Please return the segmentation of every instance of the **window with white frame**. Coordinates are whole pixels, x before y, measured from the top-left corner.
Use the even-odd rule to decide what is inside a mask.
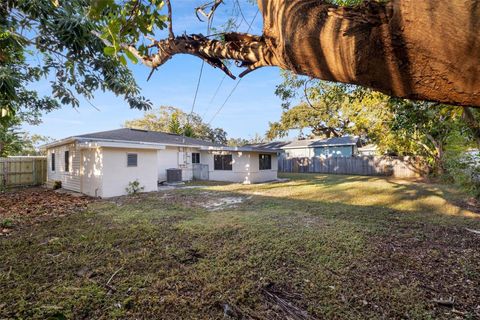
[[[65,168],[65,172],[69,172],[70,170],[70,157],[69,152],[68,150],[64,152],[64,158]]]
[[[138,165],[138,154],[134,153],[128,153],[127,156],[127,167],[137,167]]]
[[[231,153],[230,155],[214,155],[214,170],[232,170],[232,165],[233,161]]]
[[[55,153],[51,153],[51,171],[55,171]]]
[[[271,170],[272,166],[272,159],[271,154],[260,154],[259,157],[259,170]]]
[[[200,153],[192,153],[192,162],[193,164],[198,163],[200,163]]]

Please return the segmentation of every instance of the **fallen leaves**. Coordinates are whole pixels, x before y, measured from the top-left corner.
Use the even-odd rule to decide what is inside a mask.
[[[14,230],[25,224],[30,224],[39,222],[50,217],[60,217],[86,209],[88,203],[94,200],[90,197],[74,195],[67,193],[60,193],[52,190],[41,188],[28,188],[7,192],[0,195],[0,236],[9,234]]]

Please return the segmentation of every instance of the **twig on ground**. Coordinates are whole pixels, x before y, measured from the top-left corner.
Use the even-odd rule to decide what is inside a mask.
[[[478,234],[480,235],[480,231],[478,230],[471,229],[467,228],[464,229],[466,230],[473,233]]]
[[[454,299],[433,299],[433,302],[440,305],[452,307],[454,304]]]
[[[296,306],[292,303],[279,296],[276,292],[267,289],[263,289],[263,293],[268,299],[272,303],[279,307],[288,317],[290,319],[298,320],[302,320],[315,319],[308,315],[309,314],[305,311]]]
[[[106,286],[109,286],[110,283],[117,273],[121,271],[124,268],[122,267],[121,267],[113,273],[109,279],[106,284]]]

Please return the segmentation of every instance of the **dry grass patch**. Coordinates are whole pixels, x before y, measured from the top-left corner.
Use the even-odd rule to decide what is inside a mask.
[[[211,185],[200,189],[180,189],[101,201],[89,204],[87,211],[46,219],[42,224],[29,226],[0,241],[0,286],[3,290],[0,300],[0,318],[23,318],[44,319],[54,315],[63,315],[70,319],[154,318],[159,319],[223,319],[225,314],[234,319],[355,319],[376,318],[451,319],[455,317],[469,319],[480,318],[480,272],[479,235],[464,229],[480,230],[479,216],[455,203],[461,203],[462,195],[445,186],[393,181],[380,178],[314,175],[292,175],[290,182],[247,186],[236,184]]]

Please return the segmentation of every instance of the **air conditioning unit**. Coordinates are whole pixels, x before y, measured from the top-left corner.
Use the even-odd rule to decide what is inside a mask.
[[[182,170],[177,168],[169,168],[171,169],[166,169],[167,177],[167,183],[177,183],[182,181]]]

